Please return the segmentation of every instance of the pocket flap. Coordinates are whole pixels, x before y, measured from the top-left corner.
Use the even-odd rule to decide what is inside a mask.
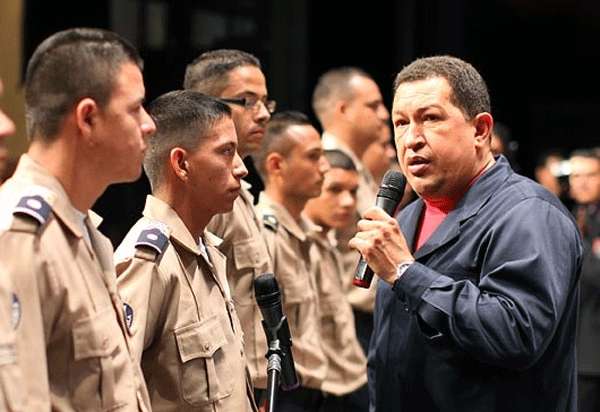
[[[88,317],[77,320],[74,325],[72,332],[74,351],[74,359],[78,360],[95,357],[109,356],[112,352],[116,344],[111,338],[111,332],[114,328],[119,326],[116,320],[116,315],[111,306]]]
[[[234,242],[233,246],[234,252],[234,259],[235,265],[238,270],[246,268],[259,268],[266,264],[266,248],[261,255],[260,247],[256,243],[262,240],[258,239],[250,238]]]
[[[227,343],[227,341],[217,315],[213,315],[205,320],[179,328],[174,331],[181,360],[184,363],[192,359],[199,358],[208,358],[213,356],[216,351]]]

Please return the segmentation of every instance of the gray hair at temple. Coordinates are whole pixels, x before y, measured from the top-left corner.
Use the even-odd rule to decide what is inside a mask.
[[[401,83],[413,82],[438,77],[446,79],[451,89],[450,102],[461,110],[467,119],[471,119],[480,113],[485,112],[491,113],[491,106],[489,93],[485,82],[477,70],[470,64],[458,58],[450,56],[434,56],[418,59],[403,68],[395,78],[393,89],[394,95]]]

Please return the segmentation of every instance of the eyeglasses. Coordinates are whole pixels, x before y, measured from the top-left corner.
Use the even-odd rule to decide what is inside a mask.
[[[248,96],[250,97],[234,98],[221,98],[220,100],[226,103],[239,105],[244,107],[245,110],[250,110],[254,112],[258,112],[259,108],[259,103],[265,106],[265,107],[270,114],[274,113],[276,109],[276,101],[272,100],[262,100],[255,96]]]

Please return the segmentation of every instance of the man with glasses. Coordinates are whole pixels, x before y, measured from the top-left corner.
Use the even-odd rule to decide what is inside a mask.
[[[255,388],[266,388],[266,358],[267,344],[261,324],[261,315],[254,296],[253,279],[262,273],[274,271],[262,232],[262,226],[253,207],[253,197],[249,190],[250,184],[242,180],[242,190],[230,213],[217,215],[211,221],[207,229],[224,240],[219,249],[227,258],[227,275],[244,334],[246,357]],[[268,99],[265,77],[258,59],[249,53],[237,50],[220,49],[204,53],[187,66],[183,87],[219,98],[230,105],[238,139],[238,153],[243,158],[256,152],[261,147],[266,125],[275,109],[275,102]]]

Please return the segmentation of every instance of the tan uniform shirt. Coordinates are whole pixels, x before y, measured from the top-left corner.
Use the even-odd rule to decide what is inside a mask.
[[[23,401],[25,394],[23,377],[17,363],[16,335],[15,330],[20,320],[20,305],[17,295],[13,293],[13,288],[7,273],[0,262],[0,410],[10,412],[25,411]]]
[[[345,295],[342,283],[343,268],[340,254],[335,245],[335,239],[317,232],[311,235],[315,242],[320,258],[320,263],[316,277],[321,315],[321,321],[323,348],[328,360],[328,372],[321,388],[326,392],[339,396],[350,393],[364,385],[367,381],[366,359],[362,349],[357,339],[352,308]]]
[[[267,244],[273,257],[274,272],[282,293],[283,309],[288,321],[292,337],[292,351],[295,364],[302,386],[319,390],[327,372],[327,359],[323,350],[320,329],[318,302],[315,274],[319,262],[315,260],[314,242],[306,235],[315,227],[304,217],[298,224],[284,207],[273,202],[264,192],[260,195],[257,209],[264,222]]]
[[[267,366],[265,357],[268,347],[265,334],[261,323],[262,317],[255,298],[253,282],[256,277],[264,273],[273,272],[272,262],[264,240],[262,225],[253,206],[253,197],[249,190],[250,185],[242,180],[242,189],[240,195],[234,203],[232,212],[214,216],[207,227],[209,231],[222,239],[219,249],[227,258],[227,276],[232,292],[233,298],[244,332],[245,351],[251,376],[255,387],[266,389],[267,381],[266,370]]]
[[[13,177],[0,188],[0,202],[11,211],[25,208],[31,212],[39,211],[39,222],[34,214],[14,215],[0,214],[0,227],[10,228],[2,234],[2,245],[0,259],[10,274],[22,307],[20,323],[17,329],[17,351],[25,379],[28,405],[27,410],[48,410],[44,392],[45,386],[49,381],[51,410],[56,411],[149,411],[149,399],[140,369],[130,356],[122,302],[118,296],[110,242],[90,223],[91,218],[99,225],[99,218],[90,211],[86,224],[91,244],[85,240],[77,214],[59,181],[25,154],[21,159]],[[46,362],[47,358],[47,383],[44,382]],[[33,194],[39,197],[22,197],[26,191],[26,196]]]
[[[133,337],[136,357],[141,360],[154,411],[251,411],[255,410],[243,347],[242,330],[231,298],[225,273],[226,261],[214,244],[220,240],[206,231],[203,236],[204,247],[200,248],[181,219],[169,205],[152,196],[148,196],[142,218],[131,229],[115,253],[119,291],[129,309],[128,320]],[[150,239],[165,240],[155,251],[139,245],[146,235]]]
[[[378,278],[374,277],[371,287],[367,289],[356,287],[352,285],[352,281],[360,256],[356,250],[352,249],[347,246],[348,241],[354,236],[357,230],[356,225],[361,216],[366,210],[374,205],[378,188],[376,183],[369,171],[365,168],[361,161],[351,150],[332,134],[325,132],[322,137],[323,150],[340,150],[352,159],[358,172],[359,178],[359,185],[357,193],[357,214],[355,219],[351,226],[337,231],[338,248],[341,252],[344,269],[343,283],[349,301],[354,308],[369,313],[373,313],[376,291],[376,283]]]

